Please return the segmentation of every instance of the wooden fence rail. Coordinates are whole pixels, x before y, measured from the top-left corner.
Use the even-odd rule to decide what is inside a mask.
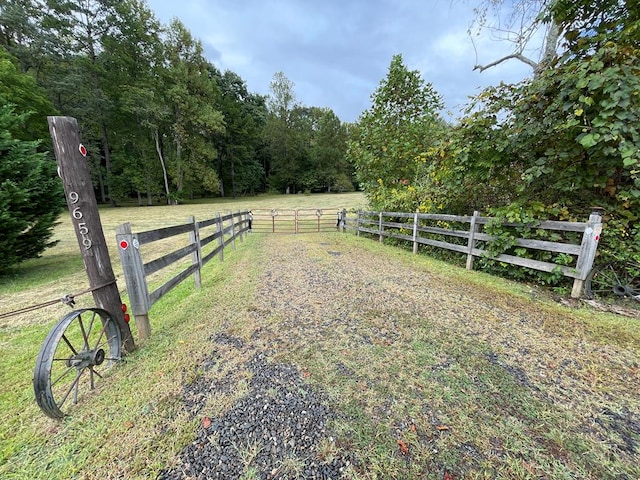
[[[517,255],[505,254],[491,256],[487,249],[478,248],[478,242],[485,244],[495,241],[495,237],[483,232],[484,227],[495,218],[481,216],[476,212],[470,216],[397,212],[384,212],[358,211],[355,228],[358,236],[362,232],[378,236],[381,243],[385,237],[405,240],[413,243],[413,254],[417,253],[419,245],[427,245],[457,252],[467,255],[466,269],[472,270],[474,257],[486,257],[502,262],[546,272],[560,271],[563,275],[574,279],[571,296],[577,298],[581,296],[585,279],[592,267],[598,243],[602,230],[602,218],[598,212],[592,212],[587,222],[542,221],[533,225],[502,223],[504,227],[528,227],[544,230],[582,233],[580,244],[565,242],[519,238],[515,239],[515,248],[540,250],[574,256],[574,262],[570,266],[526,258]],[[468,229],[454,228],[449,224],[468,224]],[[455,244],[451,237],[464,240]]]
[[[184,224],[137,233],[133,233],[128,222],[116,228],[116,238],[126,284],[131,310],[134,316],[140,339],[148,337],[151,332],[148,314],[151,306],[172,289],[187,278],[193,275],[196,287],[201,288],[201,278],[200,273],[203,265],[216,256],[222,261],[225,247],[231,244],[235,250],[236,237],[242,239],[244,234],[250,229],[250,213],[246,211],[222,215],[217,214],[214,218],[198,222],[192,217]],[[142,257],[141,246],[188,234],[187,244],[145,263]],[[147,277],[178,262],[189,255],[192,261],[174,276],[150,292]],[[215,241],[214,247],[204,248]]]

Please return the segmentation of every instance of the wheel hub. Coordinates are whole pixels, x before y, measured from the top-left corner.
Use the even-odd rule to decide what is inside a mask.
[[[104,362],[105,358],[105,353],[104,349],[99,349],[94,352],[93,359],[93,365],[100,365]]]

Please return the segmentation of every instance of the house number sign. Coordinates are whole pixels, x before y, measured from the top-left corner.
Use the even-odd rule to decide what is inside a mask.
[[[84,215],[79,206],[72,209],[71,215],[77,222],[78,227],[78,231],[82,239],[82,244],[87,251],[91,248],[92,244],[91,238],[89,236],[89,230],[85,222],[80,221],[83,219]],[[80,198],[78,193],[74,191],[70,191],[68,195],[71,206],[75,205],[79,202]]]

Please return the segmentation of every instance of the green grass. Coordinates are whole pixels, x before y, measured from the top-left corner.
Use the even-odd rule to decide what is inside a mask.
[[[318,455],[328,460],[345,451],[354,452],[360,463],[349,472],[352,479],[439,479],[448,471],[456,478],[589,479],[640,478],[637,456],[619,451],[625,436],[640,444],[640,434],[633,426],[640,411],[640,332],[637,321],[584,308],[566,309],[531,287],[459,268],[350,235],[247,236],[235,251],[227,248],[223,264],[214,259],[202,270],[203,288],[197,291],[189,278],[161,300],[151,310],[152,336],[107,375],[91,398],[79,404],[72,415],[59,422],[44,417],[35,404],[31,385],[35,358],[45,335],[68,307],[56,306],[0,322],[0,479],[154,478],[161,469],[171,466],[182,448],[191,442],[202,419],[184,411],[182,386],[205,375],[233,378],[235,389],[208,399],[204,409],[210,416],[222,414],[247,391],[250,374],[244,365],[255,351],[219,351],[221,369],[204,372],[198,367],[212,352],[211,336],[220,330],[248,341],[257,329],[271,333],[251,343],[256,350],[274,350],[272,361],[292,362],[309,374],[308,380],[324,390],[340,415],[332,423],[334,438],[323,441]],[[288,248],[306,249],[307,269],[332,280],[349,278],[351,293],[343,300],[341,320],[322,329],[322,317],[301,318],[299,328],[291,331],[285,304],[267,312],[256,300],[257,289],[266,287],[260,281],[277,246],[286,254]],[[11,276],[0,279],[0,312],[86,288],[86,280],[68,221],[56,231],[60,244],[41,258],[24,264]],[[107,236],[123,221],[132,221],[134,232],[179,223],[191,215],[204,220],[219,211],[276,206],[295,209],[294,201],[325,208],[356,207],[361,195],[310,196],[299,195],[172,207],[128,207],[101,210]],[[428,309],[422,307],[427,298],[397,290],[397,302],[356,304],[353,295],[366,295],[367,283],[393,292],[397,279],[391,274],[402,269],[443,294]],[[261,445],[244,447],[245,478],[259,478],[252,460]],[[294,479],[301,467],[299,458],[286,458],[281,467],[282,474]],[[374,265],[371,278],[350,277],[360,261]],[[633,415],[628,421],[603,413],[607,408],[619,415],[627,409]],[[317,286],[318,301],[335,294],[322,285]],[[326,250],[342,252],[338,270]],[[90,294],[79,298],[80,305],[91,305]],[[118,276],[119,261],[113,261]]]

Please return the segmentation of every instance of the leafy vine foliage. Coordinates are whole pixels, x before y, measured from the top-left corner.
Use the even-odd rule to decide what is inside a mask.
[[[468,215],[475,210],[497,217],[498,221],[486,230],[497,238],[488,248],[493,254],[514,252],[515,233],[502,225],[504,221],[530,223],[543,219],[584,220],[595,206],[605,208],[605,227],[599,250],[602,262],[610,257],[640,260],[640,7],[637,2],[612,0],[593,1],[561,1],[543,2],[545,8],[535,21],[554,23],[564,32],[563,50],[528,79],[518,84],[503,84],[485,89],[470,102],[463,117],[455,124],[438,129],[421,127],[429,134],[418,137],[408,127],[403,130],[404,171],[390,170],[375,163],[385,161],[382,152],[397,139],[382,128],[367,144],[376,148],[364,151],[351,148],[360,177],[374,207],[389,210],[440,212]],[[502,270],[513,276],[522,276],[522,271],[486,260],[486,268]],[[534,273],[541,282],[554,283],[561,277],[555,274]],[[567,254],[539,259],[567,265]],[[536,229],[526,232],[517,232],[519,236],[555,240],[561,238],[538,237]],[[361,130],[369,126],[371,113],[361,118]],[[394,117],[374,107],[371,112],[389,119]],[[385,80],[379,90],[383,91],[390,82]],[[381,97],[375,93],[374,106]],[[388,78],[393,78],[393,63]]]

